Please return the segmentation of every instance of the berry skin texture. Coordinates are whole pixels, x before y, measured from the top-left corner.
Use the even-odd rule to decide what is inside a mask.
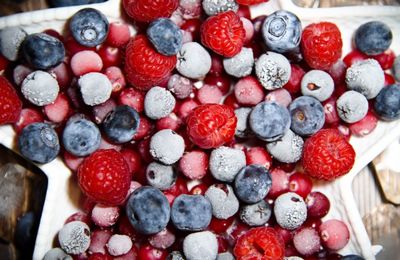
[[[131,83],[135,87],[140,90],[147,90],[163,81],[175,67],[177,60],[176,56],[165,56],[157,52],[153,47],[150,41],[143,35],[138,35],[129,42],[126,48],[125,67],[125,74],[127,81]]]
[[[95,72],[90,72],[79,78],[78,83],[79,87],[83,100],[86,105],[93,106],[101,104],[105,102],[110,98],[112,91],[112,85],[110,81],[107,76],[101,73]]]
[[[278,140],[273,142],[267,143],[266,147],[268,151],[272,156],[272,157],[280,162],[287,163],[294,163],[300,160],[304,143],[303,139],[298,135],[294,133],[289,129],[286,133],[282,138]]]
[[[284,255],[285,248],[283,239],[273,228],[269,227],[259,227],[251,229],[246,233],[244,235],[240,236],[234,248],[234,254],[237,259],[244,260],[252,260],[257,259],[270,260],[283,259]]]
[[[22,103],[16,91],[12,85],[4,76],[0,76],[0,94],[1,92],[0,99],[0,125],[5,124],[12,123],[16,123],[20,115],[22,108]]]
[[[290,105],[289,110],[291,118],[291,130],[297,134],[304,136],[308,136],[313,134],[320,130],[323,126],[325,121],[325,116],[324,109],[321,103],[316,99],[312,97],[308,96],[300,96],[293,101]]]
[[[19,57],[20,53],[20,47],[27,35],[27,33],[20,27],[7,27],[1,30],[0,31],[0,52],[7,60],[12,61],[16,61]]]
[[[301,82],[301,91],[303,95],[311,96],[317,99],[322,102],[328,99],[332,94],[334,90],[334,82],[331,76],[327,73],[323,71],[319,70],[311,70],[304,75]]]
[[[150,22],[158,18],[165,17],[170,17],[172,13],[176,10],[179,4],[179,0],[123,0],[123,5],[124,9],[128,15],[136,21],[143,22]]]
[[[64,252],[61,248],[52,248],[44,255],[43,260],[63,259],[68,260],[72,260],[72,257]]]
[[[123,47],[129,42],[130,36],[130,30],[128,24],[120,22],[114,22],[109,24],[109,33],[106,40],[107,44],[113,47],[117,47],[118,48]]]
[[[176,55],[182,46],[182,32],[178,26],[170,19],[164,18],[159,18],[150,24],[147,30],[147,36],[159,53],[168,56]]]
[[[239,53],[244,43],[246,33],[242,22],[239,17],[235,12],[231,11],[227,11],[208,18],[201,26],[201,41],[203,45],[211,49],[216,53],[225,57],[232,57]]]
[[[183,251],[187,260],[213,260],[217,258],[218,250],[218,244],[216,236],[212,232],[208,231],[199,232],[190,234],[191,235],[186,236],[183,242]]]
[[[320,243],[320,238],[318,233],[315,229],[308,227],[304,228],[302,228],[296,232],[293,238],[293,242],[296,249],[301,255],[309,256],[319,251],[320,249],[321,241]]]
[[[242,206],[241,210],[240,211],[240,219],[246,224],[250,226],[261,226],[267,223],[271,216],[272,212],[271,206],[266,202],[262,199],[261,201],[255,204],[246,205]]]
[[[67,253],[76,255],[85,252],[89,248],[90,242],[90,230],[88,226],[84,223],[80,221],[75,221],[68,223],[59,231],[58,238],[61,248]]]
[[[400,118],[400,86],[396,84],[393,84],[382,89],[376,98],[374,106],[376,112],[379,118],[388,121],[392,121]]]
[[[209,165],[210,171],[214,178],[220,181],[227,182],[232,182],[235,178],[237,174],[246,164],[246,158],[244,152],[241,150],[223,146],[220,147],[212,151],[210,156]]]
[[[339,29],[335,24],[328,22],[321,22],[317,23],[311,24],[304,28],[302,34],[301,45],[302,51],[304,58],[308,64],[311,68],[316,69],[324,70],[328,69],[341,57],[343,44],[342,42],[341,33]]]
[[[149,146],[151,156],[156,160],[164,164],[169,165],[173,164],[179,160],[183,155],[185,147],[184,140],[182,137],[175,132],[169,129],[166,129],[159,131],[152,136],[150,142],[150,148]]]
[[[235,12],[236,13],[238,11],[239,7],[235,0],[202,0],[202,5],[203,9],[208,16],[212,16],[223,12],[230,11],[230,10]]]
[[[354,40],[356,48],[362,52],[368,55],[377,55],[382,53],[388,49],[391,45],[393,36],[390,27],[384,23],[379,21],[372,21],[361,25],[356,31],[354,36]]]
[[[98,150],[85,159],[79,167],[78,170],[78,183],[85,195],[96,202],[111,206],[119,205],[123,203],[130,187],[131,177],[128,166],[123,157],[122,154],[115,150],[111,149],[105,150]]]
[[[177,56],[178,61],[176,65],[176,69],[177,69],[179,73],[188,78],[196,79],[203,78],[210,70],[212,63],[211,57],[207,50],[203,46],[196,42],[186,42],[182,47]]]
[[[206,105],[201,105],[192,110],[187,119],[187,131],[190,139],[193,143],[202,148],[205,149],[215,148],[229,142],[233,139],[235,132],[237,121],[233,108],[225,105],[213,104],[204,104]]]
[[[212,210],[213,216],[219,219],[227,219],[233,216],[238,212],[239,208],[239,202],[237,198],[234,193],[233,189],[230,185],[226,184],[214,184],[208,188],[204,196],[209,200],[212,206]]]
[[[140,122],[139,115],[136,110],[126,105],[118,106],[111,111],[106,117],[103,122],[103,129],[105,133],[110,140],[115,143],[125,143],[131,141],[138,130]]]
[[[284,229],[293,230],[301,226],[305,221],[307,217],[307,208],[305,203],[302,197],[294,192],[288,192],[281,195],[275,200],[274,207],[274,212],[277,223]]]
[[[21,87],[21,91],[25,98],[33,104],[37,106],[44,106],[53,103],[56,99],[58,95],[59,91],[59,86],[57,80],[52,76],[48,73],[43,71],[38,70],[31,73],[26,77],[22,83]]]
[[[257,77],[262,85],[268,90],[272,90],[281,88],[288,82],[291,76],[291,67],[289,62],[286,57],[281,54],[273,52],[268,52],[265,54],[261,55],[255,63],[255,70]]]
[[[355,151],[349,142],[335,129],[323,129],[318,132],[306,140],[303,150],[302,162],[305,173],[315,178],[330,181],[335,179],[349,172],[354,164],[355,158]]]
[[[350,90],[344,93],[338,98],[336,102],[337,110],[339,116],[344,122],[349,123],[354,123],[359,121],[365,117],[368,111],[368,105],[369,107],[368,101],[365,96],[355,91]]]
[[[341,249],[346,246],[349,240],[350,236],[350,234],[347,225],[343,222],[339,220],[333,219],[332,219],[322,223],[319,229],[320,236],[325,247],[331,250],[335,250],[336,251]]]
[[[157,86],[150,89],[146,94],[144,101],[144,110],[147,117],[154,120],[160,119],[165,117],[169,115],[173,110],[175,106],[176,101],[171,92],[163,88]]]

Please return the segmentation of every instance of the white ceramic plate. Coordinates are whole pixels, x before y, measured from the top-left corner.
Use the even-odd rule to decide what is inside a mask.
[[[381,246],[372,246],[365,229],[356,205],[351,189],[351,184],[355,175],[388,146],[394,140],[400,136],[400,121],[390,123],[379,122],[377,128],[369,135],[361,139],[352,137],[351,142],[357,152],[356,162],[350,173],[334,182],[328,183],[319,182],[315,184],[315,188],[325,193],[331,200],[331,209],[326,219],[333,218],[341,219],[349,224],[351,235],[351,241],[340,253],[357,253],[362,255],[367,259],[375,259],[374,255],[380,250]],[[302,21],[303,27],[310,23],[320,21],[330,21],[336,23],[341,30],[344,45],[343,54],[348,53],[351,48],[351,36],[355,29],[364,22],[378,19],[388,24],[393,31],[394,39],[391,47],[396,53],[400,53],[400,7],[394,7],[344,7],[313,9],[300,8],[288,0],[271,0],[267,3],[252,7],[251,12],[253,17],[263,14],[269,14],[278,9],[284,9],[294,12]],[[63,164],[62,159],[58,158],[51,163],[39,166],[48,177],[48,187],[34,252],[33,259],[41,259],[47,251],[51,248],[57,233],[62,226],[67,217],[79,210],[77,202],[80,194],[79,188],[71,179],[71,171]],[[60,31],[64,28],[67,19],[71,17],[74,13],[87,6],[79,6],[42,10],[9,16],[0,19],[0,29],[9,26],[23,26],[28,33],[38,32],[51,28]],[[120,0],[111,0],[101,4],[90,5],[90,7],[99,9],[112,21],[121,19],[121,7]],[[11,149],[16,150],[15,143],[15,133],[11,126],[1,126],[0,131],[0,143]]]

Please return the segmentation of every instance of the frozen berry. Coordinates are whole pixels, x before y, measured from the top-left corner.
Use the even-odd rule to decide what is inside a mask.
[[[128,42],[130,38],[130,30],[128,24],[120,22],[113,22],[109,24],[109,32],[106,41],[108,45],[115,47],[121,47],[125,46]]]
[[[354,39],[355,45],[357,49],[364,53],[368,55],[375,55],[380,54],[387,50],[390,46],[392,42],[393,35],[391,29],[385,23],[378,21],[371,21],[361,25],[355,32]]]
[[[42,106],[47,105],[53,103],[56,99],[58,95],[59,91],[59,86],[57,80],[48,73],[43,71],[37,71],[33,72],[26,77],[22,83],[21,87],[21,91],[25,98],[33,104],[37,106]]]
[[[150,152],[153,158],[162,163],[170,165],[178,161],[182,156],[184,152],[185,146],[183,138],[175,132],[169,129],[164,129],[154,134],[151,139],[150,144]]]
[[[279,168],[276,168],[271,171],[272,186],[268,194],[268,197],[273,199],[279,196],[284,193],[288,192],[289,190],[289,174]]]
[[[292,101],[292,98],[290,92],[283,88],[279,88],[281,89],[276,89],[268,93],[265,97],[265,101],[270,101],[275,102],[282,106],[287,107],[289,106]]]
[[[319,70],[311,70],[304,75],[301,82],[301,90],[303,95],[311,96],[317,99],[322,102],[329,98],[332,94],[334,89],[334,82],[331,76],[327,73],[323,71]]]
[[[231,217],[236,214],[239,208],[239,202],[235,195],[233,190],[231,186],[227,184],[214,184],[208,188],[204,196],[210,201],[212,208],[212,212],[213,216],[219,219],[227,219]]]
[[[59,231],[58,238],[61,247],[66,253],[76,255],[85,252],[89,248],[90,242],[90,230],[88,226],[84,223],[79,221],[74,221],[64,225],[64,227]]]
[[[240,219],[246,224],[250,226],[261,226],[267,223],[271,216],[272,212],[271,206],[266,202],[262,199],[261,201],[255,204],[245,205],[241,207],[240,212]]]
[[[330,207],[330,203],[328,198],[322,193],[317,191],[315,191],[310,193],[307,197],[305,201],[306,201],[308,212],[308,217],[317,218],[321,218],[325,216],[329,211]]]
[[[350,90],[341,95],[338,99],[336,103],[337,109],[338,114],[341,119],[347,123],[354,123],[359,121],[365,117],[368,111],[368,100],[363,95],[358,92]]]
[[[246,138],[250,136],[251,135],[251,131],[248,123],[248,119],[250,114],[252,110],[251,108],[244,107],[240,107],[242,108],[235,109],[235,115],[237,119],[237,123],[235,132],[235,136],[241,138]]]
[[[324,109],[321,103],[316,99],[312,97],[308,96],[300,96],[293,101],[290,105],[289,108],[291,119],[291,130],[297,134],[304,136],[309,136],[319,131],[323,126],[325,122],[325,116]]]
[[[159,53],[170,56],[178,53],[182,46],[182,33],[180,29],[171,19],[165,18],[160,18],[153,21],[149,26],[147,30],[147,36]]]
[[[103,129],[106,135],[112,142],[119,143],[123,143],[131,141],[138,129],[140,121],[139,114],[132,108],[128,106],[124,105],[125,106],[118,106],[111,111],[106,117],[102,123]]]
[[[301,226],[305,221],[307,217],[307,208],[305,203],[302,197],[297,194],[292,192],[288,192],[281,195],[275,200],[274,208],[274,212],[276,219],[277,223],[283,228],[291,230],[295,229]]]
[[[179,2],[178,0],[159,0],[155,1],[149,0],[143,0],[139,1],[135,0],[123,0],[123,6],[128,15],[136,21],[143,22],[150,22],[158,18],[163,17],[170,17],[173,12],[177,9]]]
[[[393,84],[382,89],[376,98],[374,106],[375,110],[378,115],[378,117],[384,120],[389,121],[397,120],[400,116],[400,85]]]
[[[21,27],[7,27],[1,30],[0,31],[0,52],[4,57],[10,61],[15,61],[19,58],[20,54],[20,47],[27,35],[26,31]]]
[[[244,152],[240,150],[223,146],[212,151],[210,156],[209,165],[210,171],[213,176],[218,180],[226,182],[232,182],[235,178],[238,173],[246,164],[246,158]]]
[[[172,166],[164,165],[156,162],[152,162],[147,166],[146,171],[146,177],[148,184],[152,186],[161,190],[166,190],[172,187],[176,180],[177,176]]]
[[[78,83],[80,91],[82,95],[83,100],[86,105],[92,106],[104,103],[106,101],[110,98],[112,90],[112,85],[110,81],[107,76],[101,73],[95,72],[90,72],[79,78]]]
[[[110,227],[114,225],[117,221],[119,217],[120,213],[120,209],[118,207],[114,206],[105,206],[100,204],[96,204],[92,210],[91,214],[91,218],[94,224],[95,224],[100,227]]]
[[[89,50],[85,50],[77,53],[72,56],[70,63],[71,69],[75,76],[81,76],[90,72],[100,72],[103,67],[103,62],[101,58],[96,52]]]
[[[216,0],[218,1],[212,0],[204,0],[203,2],[202,0],[202,5],[203,9],[208,16],[212,16],[217,14],[231,10],[236,12],[237,11],[238,11],[239,6],[236,2],[235,0]]]
[[[177,57],[178,61],[176,65],[176,70],[184,76],[189,78],[198,79],[203,77],[210,71],[211,65],[211,57],[207,50],[197,42],[189,42],[184,44],[178,53]]]
[[[125,254],[129,252],[133,246],[132,241],[128,236],[124,235],[115,234],[110,237],[110,238],[107,243],[107,248],[109,253],[113,256],[120,256]]]
[[[44,260],[63,259],[64,260],[72,260],[73,258],[69,255],[64,252],[61,248],[53,248],[46,252],[46,253],[43,258],[43,260]]]
[[[278,140],[273,142],[267,143],[266,147],[268,151],[272,156],[272,157],[281,162],[286,163],[292,163],[297,162],[301,158],[304,142],[302,138],[298,135],[294,133],[289,129],[282,138]]]
[[[311,178],[304,174],[298,172],[294,172],[289,178],[289,191],[294,192],[301,196],[302,196],[304,200],[310,192],[311,192],[313,184]]]
[[[291,69],[290,64],[286,57],[278,53],[272,52],[268,52],[265,54],[261,55],[258,59],[255,64],[255,71],[258,78],[260,82],[267,90],[271,90],[283,87],[289,80],[291,75]]]
[[[218,244],[216,236],[212,232],[208,231],[199,232],[190,234],[191,235],[186,236],[183,242],[183,251],[187,260],[212,260],[216,259],[218,252]]]
[[[262,101],[264,97],[264,90],[262,86],[256,78],[252,76],[248,76],[243,78],[242,78],[235,84],[234,89],[235,96],[239,104],[246,106],[252,106],[256,105]]]
[[[332,219],[327,221],[323,222],[319,228],[319,232],[322,240],[322,242],[328,249],[333,250],[339,250],[346,246],[346,245],[349,241],[350,235],[347,225],[343,222],[339,220]]]
[[[175,106],[175,100],[171,93],[164,88],[158,87],[152,87],[146,94],[144,102],[144,109],[147,116],[152,119],[159,119],[165,117],[171,113]]]
[[[190,179],[202,179],[207,173],[209,163],[209,159],[207,154],[204,151],[200,150],[195,150],[188,152],[183,155],[179,162],[179,169],[184,175]]]
[[[307,227],[306,228],[302,228],[296,232],[293,238],[293,243],[297,251],[302,255],[309,256],[319,251],[320,249],[321,241],[320,243],[320,238],[318,233],[315,229]]]
[[[173,74],[169,79],[167,89],[172,93],[173,93],[176,98],[180,99],[184,99],[188,97],[189,97],[192,92],[193,84],[189,79],[178,74]]]
[[[225,58],[223,61],[223,65],[226,72],[230,75],[239,78],[247,76],[251,74],[253,68],[254,62],[254,58],[252,49],[243,47],[239,53],[234,56],[230,58]]]

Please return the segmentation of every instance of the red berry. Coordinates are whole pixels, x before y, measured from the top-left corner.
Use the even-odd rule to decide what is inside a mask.
[[[225,143],[232,141],[234,136],[237,120],[235,115],[233,109],[225,105],[213,104],[204,104],[206,105],[201,105],[195,108],[187,118],[187,130],[189,137],[193,143],[204,149],[215,148],[220,146]]]
[[[136,89],[132,88],[126,88],[120,93],[118,101],[119,101],[119,104],[123,105],[127,105],[133,108],[138,112],[143,112],[144,108],[144,103],[145,93]]]
[[[292,101],[292,98],[290,94],[286,89],[282,88],[278,89],[276,89],[268,93],[265,97],[265,101],[272,101],[277,103],[282,106],[287,107],[289,106]]]
[[[156,126],[157,131],[159,131],[165,129],[170,129],[174,131],[176,131],[180,128],[182,124],[182,120],[174,113],[172,113],[167,116],[158,120],[157,119]]]
[[[378,121],[378,119],[373,112],[369,111],[365,117],[359,121],[355,123],[350,124],[349,127],[350,130],[353,135],[361,137],[365,136],[369,134],[376,128]]]
[[[384,72],[385,79],[384,86],[387,86],[395,83],[395,80],[393,76],[389,74],[385,73]]]
[[[304,170],[309,175],[318,179],[332,180],[349,172],[354,164],[355,158],[355,151],[349,142],[340,134],[338,130],[332,129],[323,129],[307,139],[304,145],[302,160]]]
[[[224,95],[228,93],[230,89],[231,85],[231,81],[229,76],[221,73],[217,75],[209,74],[205,77],[204,82],[206,84],[214,86],[218,88]]]
[[[176,196],[178,196],[182,194],[188,194],[189,192],[187,188],[187,183],[183,178],[179,177],[178,177],[174,185],[169,189],[166,191]]]
[[[72,56],[70,64],[72,71],[73,72],[75,76],[81,76],[88,73],[93,72],[99,72],[102,70],[103,66],[103,62],[100,56],[96,52],[87,50],[82,51],[78,52]]]
[[[178,0],[123,0],[123,5],[124,9],[128,15],[136,21],[143,22],[150,22],[158,18],[165,17],[170,17],[173,12],[177,9],[179,2]]]
[[[255,31],[254,32],[254,27],[251,21],[249,19],[251,18],[240,17],[242,18],[240,18],[243,24],[243,26],[245,30],[246,34],[245,35],[244,45],[246,45],[250,43],[253,39]],[[240,16],[239,12],[238,15]]]
[[[71,154],[66,151],[65,151],[63,155],[63,160],[67,167],[72,170],[75,171],[78,169],[79,165],[83,162],[84,158],[85,157],[77,157]]]
[[[329,200],[323,193],[316,191],[314,191],[309,194],[305,200],[305,201],[307,205],[307,217],[312,218],[321,218],[328,214],[330,208],[330,204]]]
[[[135,87],[142,90],[147,90],[163,81],[164,79],[169,77],[170,73],[174,68],[177,60],[176,56],[165,56],[159,53],[155,50],[145,35],[138,35],[129,42],[126,48],[125,65],[125,72],[127,80]],[[165,9],[164,5],[163,8],[156,8],[159,9]],[[160,1],[151,1],[157,3]]]
[[[193,41],[198,41],[200,38],[200,34],[201,20],[197,19],[188,19],[190,20],[185,20],[181,27],[182,30],[187,32],[190,33],[191,36]]]
[[[289,177],[289,191],[294,192],[303,197],[304,198],[306,198],[309,193],[311,192],[313,184],[311,179],[307,176],[301,173],[297,172],[296,172]]]
[[[235,218],[233,216],[227,219],[218,219],[214,217],[212,219],[209,226],[210,230],[218,234],[224,233],[232,224]]]
[[[138,129],[133,138],[135,141],[143,139],[149,136],[151,133],[153,129],[153,125],[148,118],[144,116],[140,116],[140,120]]]
[[[50,121],[56,123],[60,123],[66,120],[68,115],[72,111],[70,106],[68,97],[64,94],[63,93],[59,93],[59,94],[54,102],[48,105],[44,106],[43,111],[44,113]]]
[[[346,74],[347,67],[343,60],[339,59],[338,61],[329,68],[328,72],[334,81],[335,85],[339,84],[344,83]]]
[[[22,65],[20,64],[15,67],[13,71],[13,77],[14,83],[18,86],[20,86],[25,78],[34,71],[30,68],[24,65]]]
[[[14,130],[18,133],[26,126],[33,123],[39,122],[43,122],[44,120],[43,114],[34,108],[26,108],[22,109],[20,114],[17,120],[14,124]]]
[[[132,245],[132,248],[126,254],[119,256],[113,256],[112,260],[134,260],[138,259],[138,250],[136,246],[134,245]]]
[[[247,165],[256,164],[261,165],[268,169],[270,169],[270,168],[272,164],[272,158],[265,148],[264,147],[260,147],[254,146],[256,147],[251,147],[245,150],[246,159],[246,163]]]
[[[253,106],[257,104],[263,100],[264,98],[264,89],[260,82],[253,76],[249,76],[242,78],[235,84],[234,89],[235,96],[238,103],[244,106]]]
[[[259,4],[264,2],[268,2],[268,0],[239,0],[235,1],[239,4],[244,5],[254,5]]]
[[[319,251],[321,242],[320,239],[318,232],[314,229],[309,227],[305,227],[295,232],[295,234],[293,238],[293,243],[297,251],[302,255],[309,256]]]
[[[281,236],[284,241],[285,245],[292,241],[293,237],[293,235],[292,231],[285,229],[278,225],[274,227],[275,231]]]
[[[335,95],[333,95],[322,103],[324,109],[325,117],[325,123],[334,126],[339,124],[340,120],[340,118],[337,112],[336,104],[337,98]]]
[[[396,57],[395,52],[394,54],[393,50],[386,50],[386,51],[382,53],[375,56],[368,56],[378,61],[381,66],[383,70],[387,70],[392,68],[394,61]]]
[[[139,171],[139,170],[142,166],[140,155],[135,149],[123,148],[121,151],[121,153],[127,163],[129,170],[131,174],[134,174]]]
[[[299,93],[301,88],[301,81],[305,73],[305,72],[299,65],[295,64],[291,64],[291,76],[289,80],[283,87],[284,88],[289,91],[292,95]]]
[[[228,230],[229,234],[229,238],[232,245],[236,244],[237,240],[243,235],[247,233],[250,228],[249,226],[240,221],[235,221],[231,228]]]
[[[192,195],[204,195],[207,190],[209,187],[209,186],[203,183],[201,183],[197,185],[193,187],[192,187],[189,193]]]
[[[346,139],[344,140],[349,141],[351,136],[351,132],[348,126],[343,124],[339,124],[337,127],[337,131],[338,130],[340,135],[341,135]]]
[[[190,179],[201,179],[206,175],[208,168],[209,160],[208,156],[204,151],[200,150],[195,150],[186,153],[183,155],[179,162],[179,169],[184,175]]]
[[[308,227],[312,228],[316,230],[319,230],[320,225],[322,224],[322,220],[318,218],[311,218],[311,217],[307,219],[303,224],[304,227]]]
[[[22,103],[16,91],[12,85],[5,77],[0,75],[0,94],[1,92],[0,99],[0,125],[5,124],[11,123],[15,123],[19,119],[22,108]]]
[[[56,30],[50,29],[48,29],[42,32],[44,33],[51,36],[56,38],[60,40],[60,41],[64,41],[64,37],[58,32]]]
[[[228,243],[227,238],[226,240],[223,236],[217,235],[216,238],[217,238],[218,248],[218,253],[223,253],[227,251],[228,251],[229,244]]]
[[[122,54],[121,50],[115,47],[104,45],[102,45],[97,51],[101,58],[103,62],[104,66],[104,68],[107,68],[113,66],[120,66],[122,61]]]
[[[232,57],[239,53],[244,43],[246,33],[242,23],[239,16],[235,12],[231,11],[227,11],[210,17],[202,24],[201,29],[201,40],[204,45],[212,50],[216,53],[221,55],[225,57]]]
[[[207,76],[213,75],[214,76],[218,76],[222,74],[224,70],[223,65],[222,57],[214,53],[211,53],[211,60],[212,58],[211,68]],[[229,84],[230,86],[230,83]]]
[[[81,259],[94,260],[113,260],[116,258],[114,258],[110,255],[107,253],[104,254],[100,253],[95,253],[93,254],[92,254],[88,257],[84,257]]]
[[[177,113],[179,117],[183,120],[192,112],[192,110],[199,106],[199,103],[193,99],[192,99],[189,98],[182,101],[177,108]]]
[[[357,62],[360,61],[367,59],[368,59],[368,56],[365,54],[361,52],[356,49],[354,50],[353,50],[349,53],[343,58],[343,61],[347,67],[352,67],[350,66]]]
[[[268,198],[272,198],[272,199],[276,198],[282,194],[288,192],[289,190],[289,174],[282,170],[278,168],[276,168],[271,171],[272,185],[270,190],[268,194]]]
[[[124,201],[130,186],[131,176],[128,166],[121,153],[111,149],[107,150],[97,150],[84,160],[78,169],[78,183],[85,195],[97,202],[112,206],[115,205],[120,205]]]
[[[110,46],[115,47],[123,47],[129,42],[130,36],[130,30],[128,24],[120,22],[111,22],[109,26],[109,30],[108,35],[106,41]]]
[[[239,5],[239,8],[237,12],[235,13],[237,13],[239,17],[249,19],[247,20],[251,20],[251,16],[250,7],[245,5]]]
[[[100,124],[102,123],[105,118],[117,105],[117,103],[113,100],[115,99],[110,98],[105,102],[101,104],[92,107],[92,109],[93,119],[95,123]]]
[[[114,149],[112,150],[120,151],[122,149],[122,145],[116,144],[110,142],[106,139],[105,138],[101,138],[101,140],[100,144],[99,149]]]
[[[172,246],[172,245],[175,241],[176,238],[174,233],[167,229],[164,229],[158,233],[151,236],[148,239],[149,244],[155,248],[160,249],[166,249]]]
[[[222,92],[215,86],[205,84],[198,90],[196,95],[197,99],[200,103],[201,104],[218,104],[222,100],[223,96]]]
[[[139,260],[165,260],[168,255],[168,252],[165,250],[158,249],[154,247],[149,244],[143,244],[140,248],[139,250],[138,257]]]
[[[71,36],[67,38],[64,43],[65,47],[66,50],[70,57],[77,53],[81,51],[89,50],[92,51],[96,51],[96,47],[88,47],[81,45]]]
[[[118,233],[129,236],[132,240],[134,242],[135,242],[141,237],[133,227],[130,222],[127,216],[126,215],[122,215],[118,223]]]
[[[108,78],[110,81],[112,85],[112,93],[119,93],[126,85],[125,77],[122,71],[119,67],[113,66],[112,66],[105,69],[104,73]]]
[[[233,109],[239,108],[240,106],[236,98],[234,93],[232,93],[228,95],[225,99],[223,103],[223,104],[228,106],[232,108]]]
[[[302,52],[305,60],[311,68],[325,70],[330,68],[341,57],[343,44],[342,42],[341,33],[339,29],[335,24],[328,22],[312,23],[303,29],[301,43]]]
[[[284,256],[284,251],[285,249],[283,240],[273,228],[267,227],[260,227],[251,229],[245,234],[239,238],[234,248],[234,255],[239,259],[243,260],[258,259],[269,260],[282,259]]]
[[[75,221],[80,221],[85,223],[89,226],[91,226],[91,221],[90,216],[83,212],[77,212],[69,216],[65,222],[65,224]]]
[[[343,222],[339,220],[332,219],[327,221],[323,222],[319,228],[319,233],[323,243],[325,247],[326,247],[331,250],[339,250],[341,249],[348,243],[350,235],[347,225]]]

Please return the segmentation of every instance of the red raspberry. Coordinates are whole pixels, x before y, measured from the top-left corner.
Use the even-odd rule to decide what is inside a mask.
[[[86,196],[99,203],[102,203],[111,206],[119,205],[123,203],[130,187],[131,177],[128,166],[121,153],[112,149],[105,150],[98,150],[85,159],[81,165],[79,166],[77,176],[79,185]]]
[[[228,11],[214,16],[209,17],[201,26],[201,40],[204,45],[212,50],[216,53],[226,57],[230,57],[234,56],[239,53],[244,43],[245,38],[246,34],[243,24],[239,17],[236,13],[232,11]]]
[[[321,22],[308,25],[302,32],[301,46],[304,57],[309,66],[315,69],[319,69],[324,70],[328,69],[341,57],[342,53],[342,48],[343,44],[342,42],[341,33],[339,29],[335,24],[328,22]]]
[[[232,108],[226,105],[212,104],[204,104],[206,105],[201,105],[195,108],[187,118],[187,131],[190,138],[193,143],[204,149],[215,148],[220,146],[225,143],[229,142],[233,139],[236,127],[237,119]]]
[[[165,56],[157,52],[152,46],[148,39],[143,35],[138,35],[129,42],[126,49],[125,64],[125,71],[127,80],[138,89],[147,90],[163,81],[175,67],[177,61],[176,56]]]
[[[248,260],[255,259],[272,260],[283,259],[285,250],[283,238],[271,227],[259,227],[251,229],[246,233],[239,238],[235,246],[234,250],[234,254],[238,260]]]
[[[0,99],[0,124],[15,123],[18,119],[22,109],[22,102],[18,96],[16,91],[9,81],[3,76],[0,76],[0,94],[1,92]]]
[[[323,129],[307,139],[304,145],[302,161],[305,172],[311,176],[317,178],[317,179],[332,180],[349,172],[354,164],[355,158],[355,151],[349,142],[335,129]]]
[[[157,18],[164,17],[170,17],[173,12],[177,9],[179,2],[178,0],[123,0],[123,5],[124,9],[129,16],[135,20],[141,22],[151,22]]]
[[[266,2],[268,2],[268,0],[237,0],[236,2],[241,5],[254,5]]]

